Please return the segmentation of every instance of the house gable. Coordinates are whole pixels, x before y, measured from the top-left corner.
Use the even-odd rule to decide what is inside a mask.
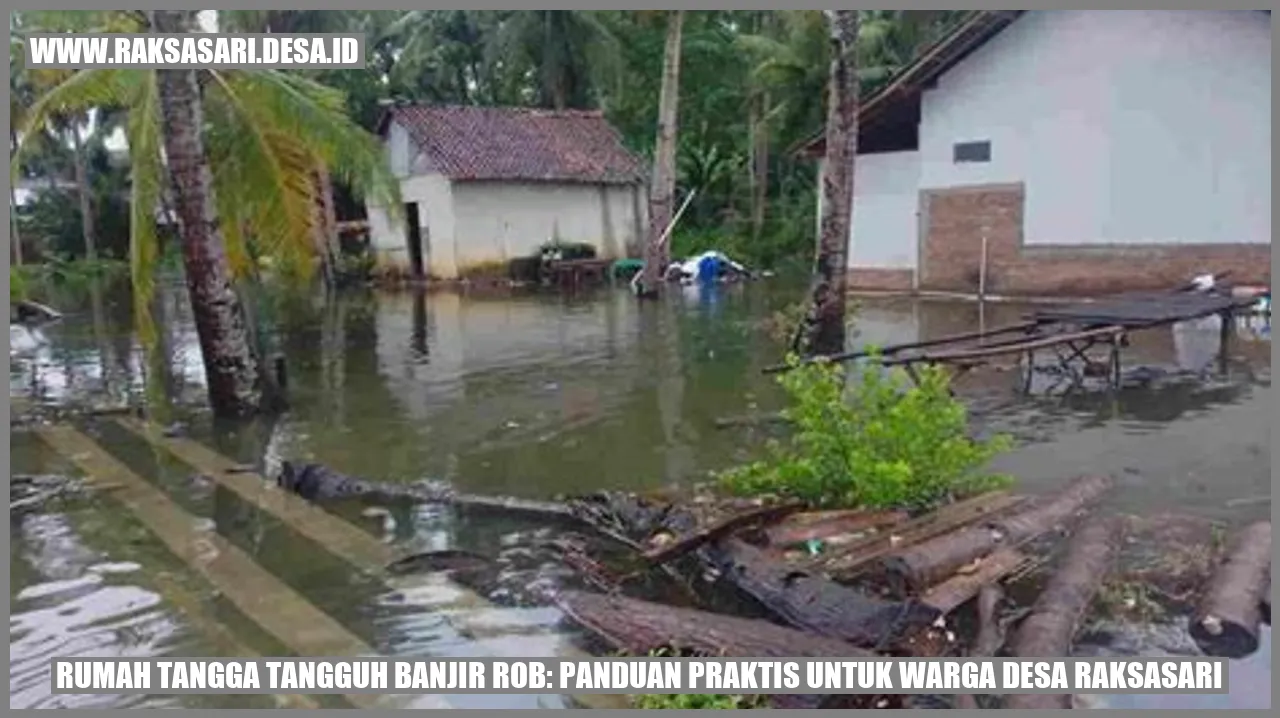
[[[1266,243],[1270,241],[1270,16],[1251,11],[1030,11],[935,80],[936,86],[922,93],[920,131],[921,189],[1016,183],[1025,185],[1025,240],[1026,245]],[[987,142],[990,156],[986,162],[956,161],[958,145]]]

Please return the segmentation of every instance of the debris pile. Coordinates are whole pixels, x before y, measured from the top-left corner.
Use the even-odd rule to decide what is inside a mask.
[[[582,575],[575,588],[549,591],[543,597],[555,603],[605,651],[749,657],[772,656],[1069,656],[1108,581],[1139,575],[1119,566],[1134,518],[1091,513],[1113,485],[1106,477],[1084,476],[1051,495],[1031,497],[996,491],[957,501],[921,516],[898,510],[809,510],[804,504],[776,499],[737,499],[701,492],[673,497],[648,497],[625,493],[600,493],[551,503],[476,497],[404,487],[407,499],[451,503],[460,510],[513,511],[598,538],[596,549],[581,541],[560,541],[564,564]],[[1270,619],[1270,523],[1262,522],[1239,532],[1223,562],[1206,548],[1199,608],[1189,628],[1193,638],[1206,654],[1239,657],[1257,650],[1259,624]],[[774,696],[775,706],[801,707],[918,705],[920,696]],[[320,467],[290,468],[284,486],[319,498],[336,492],[296,480],[304,472],[312,482],[353,480]],[[1070,707],[1071,696],[1005,696],[1006,707]],[[646,572],[670,588],[638,597],[629,579]],[[956,707],[1000,704],[998,697],[957,696]],[[440,555],[418,565],[472,563],[472,556]],[[379,483],[378,494],[395,490]]]

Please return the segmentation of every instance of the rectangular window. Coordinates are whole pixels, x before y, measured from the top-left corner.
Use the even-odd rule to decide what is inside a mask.
[[[956,143],[953,147],[953,159],[954,163],[972,162],[990,162],[991,156],[991,146],[989,141],[981,141],[979,142],[970,142]]]

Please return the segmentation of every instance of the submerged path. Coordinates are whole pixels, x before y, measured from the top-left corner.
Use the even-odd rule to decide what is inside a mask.
[[[39,428],[35,433],[55,451],[75,464],[93,485],[112,488],[109,496],[119,501],[174,554],[222,594],[255,623],[299,656],[377,655],[375,650],[212,529],[197,529],[201,522],[83,433],[68,425]],[[401,554],[355,525],[291,493],[283,491],[239,463],[189,438],[163,436],[159,428],[128,417],[113,420],[157,449],[165,451],[358,570],[378,577],[386,587],[414,596],[414,604],[443,617],[457,632],[474,640],[485,655],[509,654],[496,636],[506,623],[520,623],[519,610],[498,607],[474,592],[438,575],[388,576],[382,569]],[[627,707],[624,695],[578,696],[574,698],[591,709]],[[408,698],[355,694],[343,697],[356,707],[397,707],[388,700]],[[412,708],[452,708],[444,696],[412,696]],[[586,658],[588,654],[567,641],[555,641],[554,654],[566,658]],[[317,705],[311,697],[298,696],[288,702],[301,708]],[[242,653],[254,653],[240,643]]]
[[[185,511],[84,434],[68,426],[55,426],[36,430],[40,438],[82,470],[90,483],[114,485],[110,496],[125,506],[173,553],[198,572],[244,614],[299,656],[349,656],[377,655],[375,651],[332,618],[257,564],[253,559],[214,531],[200,528],[198,519]],[[383,697],[360,694],[344,696],[353,705],[364,708],[389,707]],[[439,707],[449,707],[441,699]]]

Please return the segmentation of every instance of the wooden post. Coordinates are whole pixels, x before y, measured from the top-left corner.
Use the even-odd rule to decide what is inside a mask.
[[[1219,314],[1221,324],[1220,329],[1219,368],[1221,374],[1226,374],[1228,370],[1228,365],[1231,341],[1232,336],[1234,333],[1234,310],[1228,309]]]
[[[979,271],[979,278],[978,297],[980,302],[985,299],[986,293],[988,258],[988,239],[985,227],[981,238],[981,255]]]
[[[1117,390],[1121,387],[1121,370],[1120,353],[1122,334],[1118,332],[1112,336],[1110,359],[1111,369],[1110,373],[1113,387]]]

